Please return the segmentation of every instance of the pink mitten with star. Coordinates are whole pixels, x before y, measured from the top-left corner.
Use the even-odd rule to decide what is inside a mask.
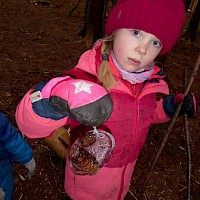
[[[70,77],[59,77],[53,79],[46,83],[44,82],[36,87],[31,96],[32,100],[32,105],[34,112],[42,117],[49,118],[56,120],[62,119],[67,116],[83,124],[94,126],[97,126],[105,122],[111,114],[112,110],[112,102],[110,97],[107,91],[101,86],[95,83],[88,81],[77,79],[73,79]],[[38,99],[37,95],[41,96]]]

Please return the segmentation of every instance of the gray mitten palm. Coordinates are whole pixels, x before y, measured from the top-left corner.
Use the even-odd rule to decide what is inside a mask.
[[[5,196],[5,192],[4,192],[3,188],[0,187],[0,200],[4,200]]]
[[[29,178],[29,180],[34,173],[34,172],[36,166],[35,159],[33,158],[28,162],[23,165],[28,169],[28,173],[26,177],[27,178]]]

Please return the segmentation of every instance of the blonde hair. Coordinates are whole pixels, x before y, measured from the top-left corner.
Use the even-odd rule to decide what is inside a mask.
[[[97,75],[98,80],[103,86],[105,88],[108,90],[114,85],[116,84],[116,82],[115,78],[114,78],[110,68],[109,61],[107,60],[102,60],[102,61],[98,70],[98,77]],[[106,37],[102,39],[101,38],[102,44],[101,51],[102,55],[105,54],[109,55],[112,49],[113,45],[114,37],[114,33],[110,34],[112,35]]]

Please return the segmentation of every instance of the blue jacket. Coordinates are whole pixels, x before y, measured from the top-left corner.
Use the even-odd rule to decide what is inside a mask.
[[[12,162],[15,161],[19,163],[24,164],[31,160],[33,156],[32,155],[32,150],[22,137],[15,129],[7,118],[0,112],[0,185],[4,190],[6,194],[6,200],[11,198],[12,193],[13,189],[14,181],[12,166]]]

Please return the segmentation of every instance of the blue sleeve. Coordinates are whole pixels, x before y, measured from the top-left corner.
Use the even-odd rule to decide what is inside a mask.
[[[9,154],[11,159],[15,161],[23,164],[31,160],[33,156],[32,155],[32,150],[31,148],[25,141],[22,137],[16,130],[12,125],[8,119],[0,112],[0,143],[3,147],[8,153]]]

